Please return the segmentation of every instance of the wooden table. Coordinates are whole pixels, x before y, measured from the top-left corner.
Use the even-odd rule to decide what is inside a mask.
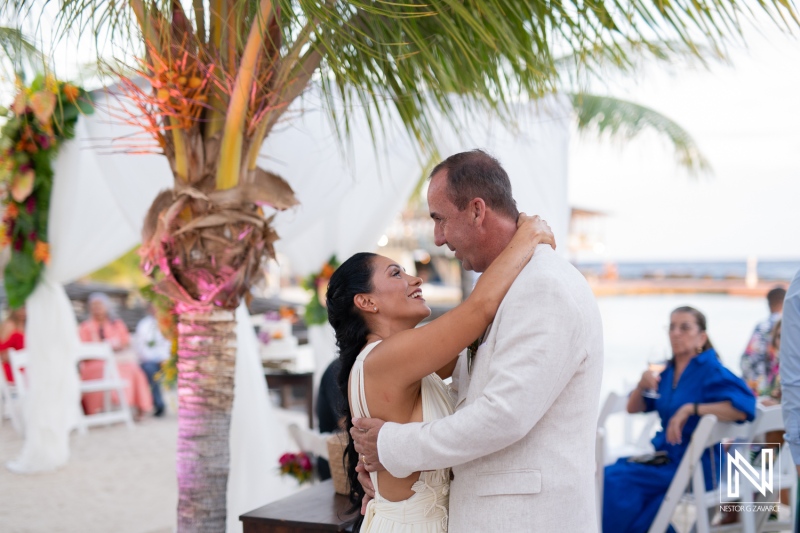
[[[292,401],[292,387],[298,387],[304,389],[304,398],[309,424],[309,428],[313,429],[314,420],[313,399],[313,372],[309,372],[295,373],[265,368],[264,373],[269,388],[280,390],[280,404],[282,408],[288,408]]]
[[[348,532],[357,515],[345,515],[345,511],[350,508],[348,497],[334,493],[332,480],[327,480],[286,498],[241,515],[244,533],[302,533],[325,532]]]

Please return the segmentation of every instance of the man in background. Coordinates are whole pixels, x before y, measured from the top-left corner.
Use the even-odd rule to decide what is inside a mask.
[[[150,386],[154,404],[154,416],[159,417],[163,416],[165,408],[159,381],[154,377],[161,368],[161,364],[170,357],[171,349],[171,343],[161,333],[152,305],[148,305],[147,314],[137,325],[135,335],[134,346],[140,362],[140,366],[146,375]]]
[[[767,379],[769,367],[768,354],[773,329],[776,322],[781,319],[786,291],[783,287],[776,287],[768,292],[767,298],[770,314],[768,318],[757,325],[745,350],[741,360],[742,377],[757,397],[763,395],[770,384]]]

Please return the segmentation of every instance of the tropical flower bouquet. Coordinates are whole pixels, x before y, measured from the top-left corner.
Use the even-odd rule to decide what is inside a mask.
[[[88,93],[79,87],[59,81],[49,76],[39,76],[27,88],[18,82],[18,91],[10,108],[0,108],[0,114],[7,119],[0,132],[0,202],[4,212],[0,234],[3,245],[12,245],[11,258],[5,270],[4,280],[10,307],[15,308],[21,306],[34,289],[44,267],[49,261],[50,255],[47,232],[50,199],[54,173],[52,163],[62,142],[74,137],[75,124],[81,114],[90,114],[93,110]]]
[[[288,475],[296,478],[299,484],[303,484],[312,481],[314,472],[313,465],[310,456],[303,452],[296,453],[286,453],[281,456],[279,460],[281,475]]]

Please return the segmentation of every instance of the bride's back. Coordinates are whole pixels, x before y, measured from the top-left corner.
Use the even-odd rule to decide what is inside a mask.
[[[364,396],[362,406],[355,405],[353,387],[358,387],[357,376],[353,373],[360,371],[355,365],[351,373],[349,391],[350,409],[354,416],[367,416],[401,424],[423,421],[423,413],[421,380],[410,386],[399,385],[388,378],[384,372],[370,372],[370,358],[381,355],[381,343],[377,342],[364,348],[363,370]],[[405,478],[395,478],[386,471],[378,472],[378,482],[380,495],[388,501],[400,501],[410,498],[414,493],[411,487],[419,478],[419,471]],[[368,410],[363,413],[363,408],[368,406]]]

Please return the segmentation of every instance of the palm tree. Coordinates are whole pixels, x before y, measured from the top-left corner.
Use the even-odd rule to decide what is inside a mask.
[[[123,76],[124,89],[138,103],[145,126],[171,164],[176,186],[158,195],[145,221],[142,250],[144,268],[159,277],[158,289],[175,300],[179,313],[179,369],[178,531],[222,531],[225,526],[225,495],[229,460],[228,443],[236,339],[233,312],[268,256],[277,237],[263,211],[287,209],[297,203],[287,181],[257,167],[260,148],[278,121],[311,83],[318,83],[344,136],[353,112],[365,112],[374,135],[379,135],[390,113],[397,115],[410,135],[422,146],[432,142],[434,109],[454,118],[454,92],[469,110],[484,106],[507,118],[511,113],[508,103],[520,93],[534,99],[553,92],[558,86],[557,54],[575,55],[583,66],[600,64],[588,50],[603,49],[614,64],[626,65],[628,44],[677,38],[698,56],[701,44],[719,51],[729,34],[736,36],[742,18],[751,15],[734,0],[696,1],[630,0],[626,2],[443,0],[393,2],[386,0],[130,0],[121,3],[99,0],[61,0],[59,27],[93,31],[115,42],[140,42],[142,55],[137,71],[151,83],[146,91]],[[796,21],[794,7],[784,0],[769,0],[758,5],[780,24]],[[12,0],[6,7],[24,15],[37,4],[35,0]]]

